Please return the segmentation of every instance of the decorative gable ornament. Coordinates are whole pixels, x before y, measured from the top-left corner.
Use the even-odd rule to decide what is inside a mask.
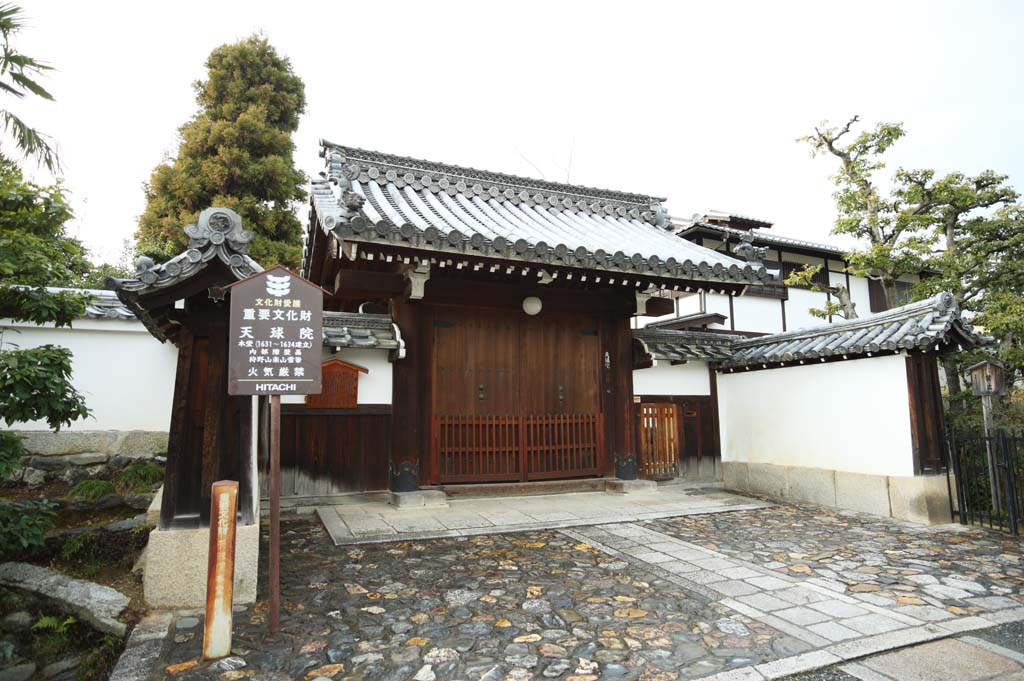
[[[360,373],[368,374],[369,369],[337,359],[332,359],[323,363],[321,368],[322,382],[322,390],[320,394],[307,395],[305,401],[307,407],[314,409],[350,409],[358,406],[358,381]]]

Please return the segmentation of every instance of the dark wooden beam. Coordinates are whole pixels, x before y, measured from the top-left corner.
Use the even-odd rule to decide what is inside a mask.
[[[403,274],[387,272],[378,272],[348,269],[341,269],[336,274],[334,281],[334,299],[390,298],[402,295],[408,285],[407,280]]]

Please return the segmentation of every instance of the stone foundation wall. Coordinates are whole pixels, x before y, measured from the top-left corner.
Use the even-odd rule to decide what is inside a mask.
[[[61,481],[72,485],[82,480],[90,478],[109,478],[118,470],[135,460],[161,457],[166,453],[168,433],[159,431],[17,431],[24,439],[24,444],[30,455],[23,460],[23,468],[16,473],[16,479],[32,487],[40,486],[48,482]]]
[[[952,523],[946,474],[911,476],[882,476],[803,467],[741,462],[722,462],[724,487],[731,490],[753,493],[777,499],[812,503],[832,507],[858,511],[927,524]]]

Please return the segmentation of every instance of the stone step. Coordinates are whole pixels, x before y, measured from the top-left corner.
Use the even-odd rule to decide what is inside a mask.
[[[539,495],[605,491],[607,479],[603,478],[522,482],[516,482],[442,485],[434,486],[422,486],[420,490],[435,490],[445,492],[450,499],[486,498],[493,497]]]

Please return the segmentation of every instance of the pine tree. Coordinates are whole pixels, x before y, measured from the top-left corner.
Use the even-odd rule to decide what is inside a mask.
[[[136,233],[138,252],[164,260],[182,251],[187,241],[181,228],[195,221],[202,210],[213,205],[232,208],[242,216],[245,228],[256,234],[249,252],[264,265],[298,266],[301,255],[301,225],[293,211],[296,202],[306,198],[304,174],[294,167],[292,135],[305,108],[304,84],[294,73],[288,59],[279,55],[264,37],[255,35],[235,44],[222,45],[213,51],[206,62],[208,77],[194,84],[199,112],[180,129],[181,142],[176,158],[155,168],[146,190],[147,205]]]

